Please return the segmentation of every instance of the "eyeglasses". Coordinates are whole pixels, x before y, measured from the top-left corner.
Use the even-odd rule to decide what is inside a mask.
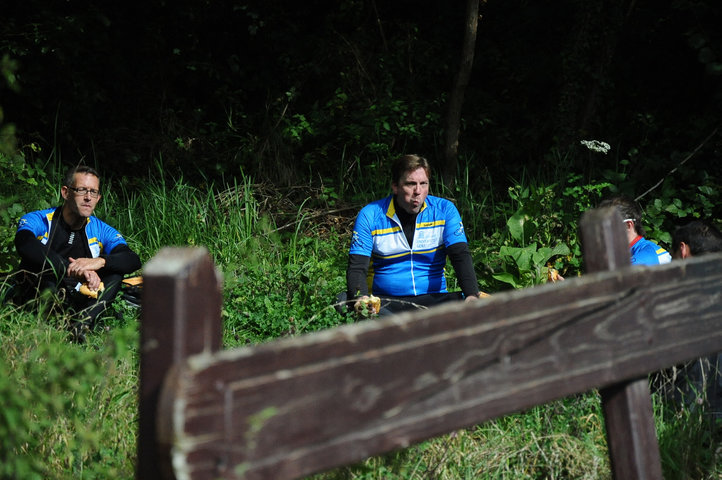
[[[86,194],[90,194],[88,195],[93,198],[97,198],[100,194],[99,190],[94,189],[90,189],[83,187],[80,188],[68,187],[70,190],[74,191],[76,195],[85,196]]]
[[[635,220],[636,219],[630,218],[626,218],[628,219],[624,219],[623,222],[625,223],[629,221],[633,222],[634,224]]]

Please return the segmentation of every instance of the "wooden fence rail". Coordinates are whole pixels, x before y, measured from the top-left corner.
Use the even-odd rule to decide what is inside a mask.
[[[350,463],[553,400],[597,388],[601,390],[613,474],[616,479],[656,479],[662,476],[646,374],[722,349],[722,254],[655,267],[629,267],[629,252],[623,236],[621,218],[612,210],[593,210],[581,219],[587,272],[595,272],[557,284],[501,293],[475,304],[458,304],[393,316],[240,349],[221,351],[220,280],[208,256],[202,249],[165,249],[146,265],[142,315],[138,478],[217,479],[291,479]]]

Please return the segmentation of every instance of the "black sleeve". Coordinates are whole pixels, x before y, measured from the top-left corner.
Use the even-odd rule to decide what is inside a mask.
[[[368,287],[366,279],[370,261],[370,257],[362,255],[353,254],[349,254],[348,266],[346,275],[347,283],[347,294],[349,300],[364,295],[368,295]]]
[[[126,274],[131,273],[141,268],[141,262],[138,255],[126,245],[118,245],[108,254],[101,254],[100,256],[105,259],[106,263],[102,270],[103,273],[113,273]]]
[[[455,272],[458,281],[464,295],[467,296],[477,296],[479,293],[478,283],[470,251],[466,242],[462,242],[451,245],[447,249],[447,253]]]
[[[30,269],[36,273],[46,268],[51,268],[55,272],[61,272],[64,277],[67,268],[68,262],[55,252],[51,250],[39,240],[35,236],[30,230],[18,230],[15,235],[14,242],[16,250],[21,259],[21,267]]]

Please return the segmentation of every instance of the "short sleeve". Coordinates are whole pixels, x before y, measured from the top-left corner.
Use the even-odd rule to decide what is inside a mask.
[[[127,245],[126,241],[120,232],[111,226],[101,221],[102,236],[100,241],[101,241],[104,253],[111,253],[116,246],[123,245]]]
[[[446,247],[462,242],[467,242],[467,238],[465,232],[462,220],[457,208],[451,201],[444,199],[442,202],[442,207],[444,211],[445,218],[444,239],[444,243]]]
[[[45,229],[42,219],[42,215],[38,211],[28,213],[22,216],[18,223],[17,231],[26,230],[32,232],[34,236],[38,236],[43,234]]]
[[[372,229],[373,217],[373,205],[368,205],[361,210],[357,216],[354,226],[352,236],[349,254],[371,256],[373,247]]]

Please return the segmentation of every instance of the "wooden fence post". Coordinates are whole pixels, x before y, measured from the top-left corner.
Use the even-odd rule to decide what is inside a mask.
[[[194,354],[219,350],[222,342],[221,311],[222,298],[221,289],[222,280],[207,251],[202,248],[164,248],[145,265],[143,273],[144,281],[141,316],[139,418],[136,478],[151,480],[172,476],[170,472],[162,471],[162,465],[169,465],[169,461],[161,461],[167,454],[156,440],[156,417],[160,391],[164,380],[170,368]]]
[[[605,421],[613,477],[618,480],[624,478],[643,480],[662,479],[661,463],[647,376],[639,379],[614,385],[600,390]],[[618,269],[630,265],[630,253],[622,218],[614,207],[587,211],[582,217],[581,222],[584,261],[587,273]]]

